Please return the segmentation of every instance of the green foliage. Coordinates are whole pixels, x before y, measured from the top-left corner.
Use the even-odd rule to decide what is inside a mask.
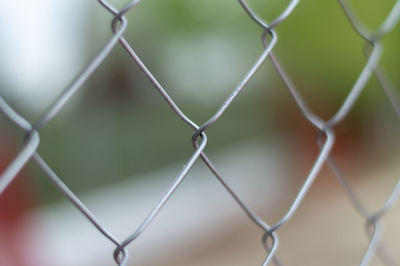
[[[117,48],[89,81],[79,108],[66,120],[57,127],[43,129],[41,148],[45,157],[77,190],[84,189],[134,175],[187,158],[191,154],[190,137],[193,132],[174,114],[142,73],[121,48]],[[246,14],[236,1],[228,0],[143,0],[128,16],[129,26],[125,36],[145,63],[188,116],[198,123],[205,122],[216,110],[263,50],[260,38],[262,31]],[[293,13],[275,29],[279,37],[274,51],[301,93],[317,114],[327,119],[337,110],[354,84],[366,61],[362,50],[364,41],[353,29],[336,1],[309,0],[301,1]],[[267,134],[277,130],[282,117],[289,118],[292,112],[298,112],[291,97],[267,61],[254,78],[217,124],[208,130],[212,140],[207,147],[207,151],[260,134]],[[350,116],[355,121],[361,121],[383,102],[387,103],[377,82],[372,78]],[[398,72],[400,66],[399,25],[392,33],[384,38],[383,43],[386,49],[381,62],[396,84],[400,83]],[[376,8],[376,1],[351,1],[357,14],[366,25],[376,28],[385,17],[394,1],[384,1]],[[289,1],[263,1],[249,0],[249,4],[261,17],[270,22],[281,13]],[[105,16],[112,17],[99,8],[94,14],[94,18],[100,16],[98,23],[94,19],[89,29],[88,50],[92,49],[93,39],[107,31],[98,31],[99,25],[106,27]],[[216,86],[206,68],[211,68],[225,78],[221,86]],[[211,51],[206,48],[228,50],[234,58],[228,62],[219,62],[225,58],[217,55],[225,51]],[[216,58],[212,63],[197,56],[191,56],[199,53],[204,57]],[[202,102],[195,99],[200,93],[206,99]],[[184,78],[190,80],[189,84],[176,82]],[[224,76],[226,72],[236,74]]]

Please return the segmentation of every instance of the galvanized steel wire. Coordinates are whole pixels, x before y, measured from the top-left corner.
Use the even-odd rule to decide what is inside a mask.
[[[134,49],[124,37],[128,24],[126,14],[132,11],[142,1],[138,0],[131,1],[119,11],[104,0],[98,0],[99,4],[114,17],[111,24],[113,34],[109,41],[80,74],[75,77],[43,115],[32,124],[20,115],[0,96],[0,108],[2,113],[25,132],[24,147],[3,172],[0,178],[0,195],[4,191],[29,160],[33,160],[63,194],[107,239],[115,245],[114,258],[117,265],[126,265],[130,262],[127,247],[145,231],[188,174],[196,161],[201,159],[229,193],[252,222],[263,230],[262,242],[266,249],[266,258],[259,264],[268,265],[272,262],[277,265],[282,264],[276,255],[279,243],[278,232],[295,214],[321,170],[322,166],[327,163],[339,181],[354,207],[365,220],[366,233],[369,238],[369,243],[363,256],[360,260],[360,265],[369,265],[374,254],[378,255],[383,262],[391,261],[380,242],[381,219],[393,206],[397,201],[400,193],[400,178],[386,201],[379,210],[371,212],[358,197],[340,168],[331,155],[335,140],[334,128],[347,117],[365,87],[373,75],[375,75],[393,108],[396,114],[400,119],[400,104],[392,83],[379,63],[383,50],[380,44],[381,39],[395,28],[400,18],[400,0],[397,1],[379,28],[370,31],[356,16],[346,0],[338,1],[355,32],[365,40],[366,63],[352,86],[348,90],[347,96],[338,110],[331,118],[325,121],[312,111],[273,51],[278,42],[277,29],[296,9],[300,1],[292,0],[280,15],[269,23],[262,19],[245,0],[238,0],[239,4],[254,23],[261,27],[264,49],[249,70],[216,111],[204,124],[198,125],[183,112],[137,54]],[[66,104],[96,70],[118,43],[124,48],[127,54],[138,66],[170,107],[183,122],[193,129],[192,141],[194,152],[154,207],[149,212],[138,228],[133,229],[131,234],[121,241],[113,236],[69,188],[38,153],[39,139],[39,130],[56,117]],[[316,138],[320,151],[297,194],[285,214],[275,224],[270,224],[266,218],[262,218],[248,206],[226,181],[204,151],[207,144],[206,131],[218,121],[268,58],[275,68],[303,115],[319,132]]]

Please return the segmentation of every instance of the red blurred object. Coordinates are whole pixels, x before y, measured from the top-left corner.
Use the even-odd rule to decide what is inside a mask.
[[[35,205],[33,186],[29,185],[30,180],[27,171],[23,169],[4,192],[0,196],[0,266],[30,266],[37,265],[34,258],[31,256],[29,236],[27,234],[26,226],[24,223],[24,214]],[[0,134],[0,173],[2,173],[12,160],[14,156],[18,153],[17,149],[10,147],[7,140],[11,139]]]

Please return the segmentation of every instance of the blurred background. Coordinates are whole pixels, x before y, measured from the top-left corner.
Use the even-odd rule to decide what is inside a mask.
[[[104,225],[122,239],[135,230],[194,151],[191,142],[192,130],[178,118],[123,49],[118,44],[108,57],[54,119],[40,130],[41,141],[38,151],[57,174],[88,206]],[[250,20],[236,0],[171,0],[167,1],[145,0],[127,14],[128,28],[124,36],[186,115],[199,125],[211,117],[263,51],[260,28]],[[217,167],[244,200],[272,225],[285,213],[318,154],[315,136],[317,132],[302,115],[268,59],[247,86],[217,123],[207,131],[208,141],[206,151]],[[35,122],[69,83],[102,48],[111,36],[111,16],[95,1],[5,1],[0,2],[0,57],[0,95],[16,110],[31,122]],[[198,161],[180,188],[143,236],[130,245],[132,265],[259,265],[265,256],[260,241],[262,233],[245,215],[202,163]],[[0,265],[113,265],[112,252],[113,248],[61,194],[34,163],[29,163],[0,198]],[[329,119],[341,105],[365,64],[362,39],[354,32],[337,1],[302,1],[295,10],[277,29],[279,39],[274,51],[312,109],[324,119]],[[399,175],[399,122],[376,78],[372,78],[345,120],[336,127],[336,141],[333,154],[364,202],[373,209],[383,204]],[[356,265],[368,243],[363,233],[364,221],[352,208],[329,169],[324,168],[297,215],[279,231],[282,244],[279,254],[288,265]],[[23,132],[0,114],[0,170],[4,169],[22,147]],[[385,50],[380,64],[396,86],[400,88],[400,31],[399,25],[381,41]],[[372,29],[377,28],[386,17],[395,1],[349,0],[361,22]],[[264,1],[248,0],[262,18],[271,22],[291,1]],[[400,221],[398,205],[387,222],[388,242],[400,236],[394,225]],[[109,1],[117,7],[124,7],[125,1]],[[328,223],[332,229],[328,233],[325,227]]]

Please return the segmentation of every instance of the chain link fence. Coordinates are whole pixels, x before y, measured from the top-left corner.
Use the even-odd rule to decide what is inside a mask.
[[[279,43],[276,31],[279,31],[279,27],[296,9],[300,1],[292,0],[278,17],[264,21],[245,0],[239,0],[238,3],[251,20],[260,27],[263,49],[259,57],[215,113],[203,124],[199,125],[184,113],[142,60],[128,41],[123,37],[128,28],[127,13],[136,8],[141,0],[134,0],[119,10],[103,0],[98,0],[99,4],[114,17],[111,23],[113,34],[106,45],[58,97],[46,112],[33,123],[29,122],[12,108],[1,96],[0,107],[2,114],[26,132],[23,148],[1,174],[0,181],[0,195],[5,191],[28,161],[34,161],[54,184],[103,236],[115,245],[113,255],[117,265],[127,265],[135,260],[129,258],[127,247],[139,237],[150,225],[186,177],[190,177],[190,171],[196,161],[202,160],[241,208],[250,221],[263,230],[262,241],[266,251],[264,260],[259,263],[263,265],[283,265],[277,254],[279,243],[279,231],[295,214],[321,170],[325,162],[334,173],[354,207],[365,220],[365,231],[370,241],[364,254],[360,259],[360,265],[369,265],[373,256],[377,255],[384,264],[391,265],[390,255],[381,244],[380,237],[382,233],[381,222],[383,216],[388,213],[396,202],[400,193],[400,179],[394,186],[385,203],[376,211],[372,212],[357,196],[345,175],[330,154],[335,143],[335,126],[345,120],[369,81],[375,76],[386,95],[396,115],[400,118],[400,104],[394,87],[387,74],[379,65],[380,59],[384,51],[381,45],[382,38],[395,29],[400,17],[400,0],[396,2],[378,29],[369,29],[359,20],[346,0],[338,0],[343,12],[354,29],[354,33],[365,39],[364,51],[366,60],[364,66],[348,91],[347,96],[334,115],[325,121],[312,111],[274,53],[274,49]],[[96,217],[62,180],[62,173],[56,174],[37,151],[40,141],[40,129],[45,126],[62,111],[64,107],[117,45],[121,45],[131,59],[136,63],[176,115],[194,131],[191,138],[194,151],[181,170],[139,227],[123,239],[118,239],[100,223]],[[217,123],[259,69],[267,59],[271,62],[295,101],[301,113],[318,131],[316,138],[320,151],[308,173],[304,173],[304,182],[285,214],[274,224],[251,209],[232,188],[206,154],[204,150],[207,145],[207,130]]]

